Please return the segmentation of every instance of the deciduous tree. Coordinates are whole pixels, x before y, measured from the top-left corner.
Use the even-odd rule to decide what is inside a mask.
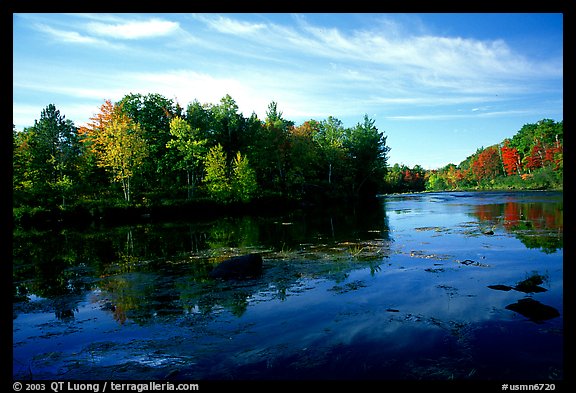
[[[192,197],[193,189],[196,185],[201,163],[205,154],[207,139],[199,139],[199,130],[193,128],[181,117],[177,116],[170,120],[170,133],[173,138],[165,145],[169,149],[175,149],[178,153],[178,160],[176,160],[177,167],[186,171],[187,187],[187,195],[188,199]]]
[[[519,175],[521,172],[521,168],[522,168],[520,155],[517,149],[509,146],[509,140],[506,140],[504,144],[501,149],[503,165],[508,176],[515,175]]]
[[[255,174],[249,163],[247,156],[242,156],[240,152],[237,152],[236,156],[233,162],[231,184],[233,199],[243,202],[249,202],[255,195],[258,189],[258,186]]]
[[[209,193],[215,200],[222,202],[228,202],[230,198],[232,189],[229,179],[228,173],[226,156],[222,147],[220,144],[219,144],[209,149],[208,153],[205,160],[205,168],[206,174],[204,179]]]
[[[89,145],[92,151],[97,157],[99,166],[107,169],[112,175],[112,180],[121,183],[124,194],[124,198],[128,203],[131,199],[131,180],[135,170],[141,166],[148,154],[148,146],[144,138],[142,130],[118,105],[113,105],[109,100],[102,105],[100,113],[94,116],[91,123],[82,129],[83,142]]]

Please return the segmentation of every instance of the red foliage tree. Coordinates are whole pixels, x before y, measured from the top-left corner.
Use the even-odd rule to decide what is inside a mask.
[[[532,146],[530,153],[526,158],[526,168],[531,170],[543,167],[545,160],[545,150],[541,142],[539,141]]]
[[[515,148],[510,148],[507,140],[504,145],[501,149],[503,166],[504,166],[507,175],[510,176],[516,174],[520,174],[521,164],[520,156],[518,150]]]
[[[544,162],[548,165],[554,165],[554,169],[557,170],[562,167],[563,161],[563,147],[561,143],[557,142],[554,146],[545,149],[545,153]]]
[[[476,160],[472,164],[472,171],[477,180],[488,179],[493,179],[500,174],[501,162],[499,152],[497,147],[493,146],[482,150],[477,156]]]

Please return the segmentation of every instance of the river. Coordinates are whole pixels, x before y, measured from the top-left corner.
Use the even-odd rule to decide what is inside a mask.
[[[13,260],[13,375],[14,379],[164,380],[522,380],[538,382],[563,379],[563,196],[562,192],[449,192],[380,196],[377,205],[350,207],[329,211],[296,210],[282,216],[237,216],[207,221],[147,222],[128,226],[69,228],[54,230],[14,230]],[[208,274],[215,265],[229,257],[259,252],[264,259],[261,277],[227,281],[212,279]]]

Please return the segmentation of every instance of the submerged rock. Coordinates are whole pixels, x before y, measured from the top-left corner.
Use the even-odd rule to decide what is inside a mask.
[[[263,263],[261,255],[257,254],[249,254],[247,255],[234,257],[226,260],[217,265],[209,274],[211,278],[230,279],[239,279],[243,278],[256,277],[262,275],[262,265]]]
[[[514,303],[504,307],[509,310],[514,311],[528,318],[533,321],[538,323],[547,320],[555,318],[560,316],[558,310],[553,307],[543,304],[531,298],[526,298],[518,300],[516,303]]]
[[[512,287],[507,285],[498,284],[496,285],[489,285],[488,288],[496,290],[507,291],[509,291],[515,288]]]
[[[547,291],[548,290],[538,285],[543,283],[545,277],[537,274],[535,274],[522,281],[518,282],[516,286],[511,286],[499,284],[495,285],[489,285],[488,288],[496,290],[507,291],[514,290],[526,293],[538,293]]]
[[[539,285],[544,282],[544,276],[537,274],[535,274],[518,283],[514,288],[519,291],[527,293],[532,293],[543,292],[547,290]]]

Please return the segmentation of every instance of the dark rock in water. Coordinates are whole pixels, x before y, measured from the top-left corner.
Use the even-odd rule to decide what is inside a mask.
[[[545,305],[533,299],[529,298],[525,298],[520,300],[513,304],[504,307],[509,310],[514,311],[528,318],[533,321],[538,323],[547,320],[555,318],[560,316],[558,310],[550,306]]]
[[[540,286],[535,285],[529,286],[518,285],[513,288],[514,289],[521,292],[528,293],[538,293],[547,291],[548,290]]]
[[[513,287],[505,285],[498,284],[496,285],[489,285],[488,288],[496,290],[507,291],[509,291],[513,289]]]
[[[262,263],[263,263],[261,255],[257,254],[249,254],[242,256],[234,257],[226,260],[217,265],[209,274],[211,278],[230,279],[256,277],[262,274]]]
[[[524,280],[519,282],[514,288],[516,290],[527,293],[532,293],[545,292],[546,289],[538,285],[544,283],[544,277],[537,274],[535,274],[530,277]]]

